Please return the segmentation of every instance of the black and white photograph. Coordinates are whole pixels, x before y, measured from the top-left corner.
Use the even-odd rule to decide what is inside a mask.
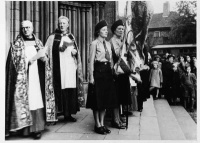
[[[198,142],[197,129],[197,59],[198,55],[197,46],[197,1],[160,0],[142,1],[121,1],[5,1],[1,4],[5,11],[0,22],[5,24],[2,34],[5,40],[2,41],[5,58],[2,57],[4,67],[2,79],[5,83],[2,97],[2,123],[3,141],[57,141],[72,141],[76,140],[83,141],[92,140],[97,141],[158,141],[173,141],[178,142],[183,141]]]

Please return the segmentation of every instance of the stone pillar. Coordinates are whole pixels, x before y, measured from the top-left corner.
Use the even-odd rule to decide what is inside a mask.
[[[102,20],[104,20],[104,4],[105,6],[104,2],[100,2],[99,7],[99,18],[100,22]]]
[[[44,16],[45,21],[44,22],[45,26],[44,24],[45,28],[45,35],[44,33],[45,37],[45,40],[50,33],[50,16],[49,18],[50,10],[50,2],[49,1],[45,1],[44,9],[45,8],[44,10],[45,12],[44,11],[45,17]]]
[[[26,1],[25,6],[26,10],[25,15],[25,20],[30,20],[31,18],[31,8],[30,1]]]
[[[39,16],[40,14],[39,18],[40,22],[40,28],[39,26],[40,32],[40,33],[39,37],[42,42],[47,42],[44,40],[46,40],[44,32],[45,30],[44,31],[45,27],[45,23],[44,20],[45,22],[44,15],[45,12],[44,9],[45,2],[43,1],[38,3],[40,3],[40,11]]]
[[[5,37],[6,41],[6,46],[5,55],[5,59],[6,59],[11,45],[12,41],[10,41],[10,35],[11,37],[10,29],[11,31],[10,27],[10,23],[11,19],[10,20],[11,10],[11,2],[9,1],[7,1],[5,2],[6,6],[6,18],[7,16],[6,21],[6,26],[7,24],[6,29],[6,39]]]
[[[58,21],[58,1],[54,1],[53,4],[54,13],[53,11],[54,17],[53,15],[54,21],[54,29],[53,27],[54,31],[57,27]]]
[[[20,31],[20,2],[19,1],[15,1],[14,0],[13,5],[12,9],[13,7],[12,11],[13,15],[12,13],[13,19],[12,17],[13,22],[13,26],[12,24],[13,28],[12,30],[13,34],[13,41],[19,33]]]
[[[92,21],[91,17],[90,16],[90,8],[86,8],[86,14],[85,12],[86,18],[86,23],[87,21],[86,28],[86,46],[85,50],[86,54],[85,56],[86,62],[85,66],[87,67],[85,67],[86,73],[85,77],[86,76],[85,78],[87,82],[88,80],[88,71],[87,73],[88,69],[87,71],[88,67],[88,55],[89,49],[88,51],[89,47],[90,42],[91,44],[90,37],[90,32],[91,30],[90,21]]]
[[[86,22],[85,24],[85,8],[82,8],[81,11],[81,31],[82,35],[81,42],[81,47],[82,59],[83,73],[83,79],[85,82],[86,78],[86,62],[85,58],[86,54],[85,43],[86,43],[85,39],[85,35],[86,31],[85,26]]]
[[[50,19],[50,27],[49,31],[50,33],[49,34],[53,32],[54,31],[53,26],[54,28],[54,23],[53,14],[54,16],[53,11],[54,13],[53,6],[53,1],[48,2],[50,3],[50,14],[49,12],[50,16],[49,15]]]
[[[63,16],[64,14],[64,7],[65,6],[61,5],[59,11],[59,16]]]
[[[94,38],[94,33],[93,35],[94,31],[93,20],[94,19],[92,13],[93,9],[92,11],[92,6],[89,10],[89,15],[90,19],[89,23],[90,25],[89,38],[90,36],[89,42],[90,40],[89,45],[91,43]]]
[[[99,21],[99,2],[96,2],[95,5],[95,26]]]
[[[71,23],[72,25],[71,26],[72,30],[71,31],[75,38],[76,38],[77,33],[76,35],[77,28],[75,27],[77,27],[76,16],[76,8],[74,7],[72,7],[72,16]]]
[[[63,16],[64,16],[68,17],[68,13],[67,6],[65,4],[63,7]]]
[[[31,1],[30,2],[30,19],[29,19],[32,23],[34,21],[33,18],[34,13],[33,10],[33,3],[35,2]]]
[[[96,25],[95,16],[96,15],[95,12],[96,12],[95,9],[95,3],[92,3],[92,36],[94,40],[95,25]]]
[[[25,20],[25,9],[26,11],[25,6],[25,1],[21,1],[20,4],[20,19],[21,21]]]
[[[33,14],[34,12],[33,16],[33,20],[34,32],[39,39],[40,32],[39,27],[40,20],[39,17],[39,12],[40,14],[39,9],[39,2],[38,1],[34,1],[33,4]]]
[[[81,33],[81,12],[79,7],[77,10],[77,43],[81,54],[82,53],[81,40],[81,36],[82,38]]]
[[[72,9],[71,6],[67,6],[67,16],[69,19],[69,32],[71,33],[72,26],[72,22],[71,9]]]

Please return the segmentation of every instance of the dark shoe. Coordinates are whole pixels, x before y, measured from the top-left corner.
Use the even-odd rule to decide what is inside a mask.
[[[96,127],[95,125],[94,130],[96,133],[105,135],[106,133],[103,127]]]
[[[66,116],[64,120],[67,121],[72,122],[76,122],[77,120],[71,116],[67,117]]]
[[[111,133],[111,132],[106,126],[102,126],[102,127],[106,133]]]
[[[111,124],[112,124],[112,127],[120,129],[125,129],[125,126],[124,125],[113,121]]]
[[[159,97],[154,97],[153,100],[157,100],[158,98]]]
[[[119,121],[120,126],[122,126],[126,127],[126,123],[124,123],[121,121]]]
[[[40,139],[42,134],[40,133],[42,132],[37,132],[33,133],[33,138],[36,139]]]
[[[143,109],[138,109],[138,112],[142,112]]]
[[[126,123],[126,117],[123,113],[120,118],[120,120],[124,123]]]

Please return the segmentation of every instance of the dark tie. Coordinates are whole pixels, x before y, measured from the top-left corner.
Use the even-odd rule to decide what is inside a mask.
[[[107,48],[106,45],[105,41],[103,41],[103,43],[105,50],[105,57],[110,63],[110,56]]]

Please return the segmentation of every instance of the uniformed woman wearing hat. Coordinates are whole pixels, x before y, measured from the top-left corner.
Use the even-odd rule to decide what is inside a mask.
[[[95,40],[90,44],[89,61],[89,85],[94,85],[94,93],[93,95],[89,94],[88,95],[86,107],[92,109],[93,111],[94,118],[95,122],[95,126],[94,128],[95,132],[99,133],[100,134],[106,134],[111,132],[108,128],[104,126],[104,119],[106,111],[106,109],[112,109],[117,107],[118,103],[117,103],[115,86],[114,85],[113,76],[111,67],[112,67],[111,63],[112,59],[112,54],[111,47],[110,43],[105,40],[108,34],[107,25],[106,21],[104,20],[98,23],[95,27],[95,34],[94,32]]]
[[[117,89],[116,87],[117,93],[117,99],[119,100],[119,104],[124,105],[132,104],[131,103],[131,97],[130,86],[129,75],[127,74],[120,74],[115,77],[115,82]],[[113,34],[113,36],[110,40],[114,64],[117,63],[118,60],[120,55],[120,50],[123,43],[122,41],[122,37],[124,33],[124,25],[122,20],[116,20],[111,27],[111,30]],[[112,122],[112,126],[116,128],[123,129],[125,129],[125,127],[123,123],[123,119],[122,121],[119,114],[119,107],[121,106],[118,106],[118,107],[114,109]]]

